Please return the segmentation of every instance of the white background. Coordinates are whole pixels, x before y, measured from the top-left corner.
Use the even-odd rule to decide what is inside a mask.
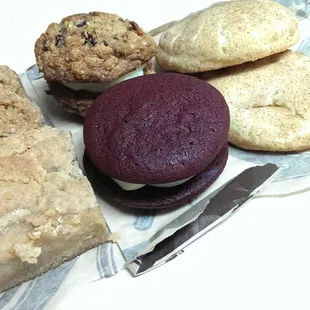
[[[90,284],[70,298],[66,300],[60,309],[184,309],[193,308],[201,309],[288,309],[310,309],[310,254],[309,250],[310,228],[310,217],[309,192],[286,198],[274,198],[270,204],[265,198],[258,198],[245,205],[228,220],[188,247],[181,256],[162,267],[138,278],[133,278],[124,270],[114,277]],[[33,52],[35,40],[44,31],[50,22],[57,22],[66,15],[97,10],[115,13],[136,21],[145,29],[151,29],[164,23],[181,17],[195,10],[208,6],[212,1],[171,1],[167,0],[147,1],[96,0],[76,1],[30,1],[5,0],[1,1],[0,19],[1,39],[0,63],[8,65],[19,73],[35,62]]]

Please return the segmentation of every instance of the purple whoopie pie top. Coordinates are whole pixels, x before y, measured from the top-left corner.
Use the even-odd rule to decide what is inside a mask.
[[[94,164],[103,174],[126,182],[144,184],[155,184],[172,182],[193,176],[205,169],[213,160],[227,141],[229,126],[229,111],[225,100],[218,90],[209,84],[192,76],[174,73],[161,73],[138,77],[120,83],[113,86],[99,96],[88,110],[84,124],[84,140],[87,153]]]

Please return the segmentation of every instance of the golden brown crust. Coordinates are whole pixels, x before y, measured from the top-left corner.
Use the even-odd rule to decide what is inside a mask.
[[[41,127],[43,124],[43,117],[38,107],[34,105],[31,101],[18,95],[8,90],[0,92],[0,138],[7,136],[14,133],[18,133],[37,128]],[[17,90],[20,94],[21,89]]]
[[[21,134],[12,135],[5,139],[0,139],[0,275],[0,292],[35,277],[48,270],[106,241],[106,231],[105,224],[91,187],[88,181],[79,168],[75,156],[70,134],[50,127],[46,126]]]
[[[23,87],[17,74],[7,66],[3,65],[0,65],[0,96],[4,93],[6,94],[10,92],[14,93],[24,98],[28,98],[28,97]]]
[[[0,293],[14,286],[31,279],[69,260],[106,241],[106,230],[105,223],[90,184],[78,166],[70,133],[58,131],[57,129],[43,125],[43,117],[38,109],[29,101],[17,75],[6,66],[0,66],[0,73],[0,276]]]
[[[48,270],[53,269],[93,248],[101,245],[104,241],[101,239],[96,237],[89,239],[89,235],[97,236],[106,233],[102,230],[102,226],[92,222],[94,215],[93,213],[90,217],[87,212],[81,214],[87,223],[89,223],[89,229],[85,232],[81,232],[81,234],[69,235],[65,238],[54,238],[53,240],[58,247],[56,250],[54,244],[50,242],[50,239],[41,238],[40,243],[35,243],[34,246],[40,247],[43,243],[45,246],[45,251],[39,256],[37,264],[30,264],[26,262],[22,262],[19,258],[15,257],[16,258],[9,257],[5,264],[0,264],[0,272],[2,276],[0,280],[0,293],[37,277],[47,272]],[[7,272],[10,267],[15,273],[11,275]],[[56,255],[55,254],[59,256],[55,259],[50,259]],[[98,212],[97,217],[102,216]]]
[[[118,15],[99,12],[91,12],[88,14],[78,14],[66,17],[59,23],[53,23],[49,25],[45,33],[42,34],[35,44],[35,51],[36,59],[39,70],[43,72],[46,79],[63,83],[92,82],[101,82],[113,80],[139,67],[148,61],[155,55],[156,49],[156,44],[152,37],[144,32],[135,22],[121,19]]]
[[[3,65],[0,68],[0,138],[5,137],[11,134],[23,132],[31,129],[40,128],[43,124],[43,117],[39,109],[29,100],[25,91],[17,74],[7,66]]]

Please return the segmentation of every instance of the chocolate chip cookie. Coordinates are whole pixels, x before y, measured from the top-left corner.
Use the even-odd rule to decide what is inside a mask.
[[[156,44],[151,36],[145,33],[134,21],[124,20],[116,14],[111,14],[99,12],[92,12],[88,14],[78,14],[66,17],[59,23],[53,23],[48,26],[47,31],[40,36],[35,45],[35,52],[37,63],[39,70],[43,72],[46,79],[56,81],[63,83],[79,83],[102,82],[111,81],[141,66],[151,59],[155,54],[156,48]]]
[[[143,68],[148,66],[149,62],[156,52],[157,45],[151,36],[143,31],[137,23],[128,19],[124,20],[119,15],[100,12],[91,12],[87,14],[78,14],[66,17],[59,23],[53,23],[49,25],[45,33],[40,36],[35,45],[35,52],[36,60],[39,70],[44,73],[45,80],[63,84],[67,88],[59,87],[55,98],[71,111],[84,116],[88,107],[96,96],[105,89],[90,94],[87,87],[83,84],[112,82],[140,68],[143,75]],[[85,90],[89,93],[83,95],[81,102],[80,93],[76,93],[77,90]],[[51,92],[55,92],[55,83]],[[78,82],[78,89],[75,88]]]

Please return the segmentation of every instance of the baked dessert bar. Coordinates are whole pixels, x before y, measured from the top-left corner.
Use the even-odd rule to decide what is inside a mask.
[[[0,138],[14,133],[18,133],[41,127],[43,124],[43,117],[38,107],[33,104],[28,98],[26,93],[16,73],[11,70],[6,66],[0,66]]]
[[[17,74],[7,66],[5,65],[0,65],[0,94],[4,91],[9,91],[18,95],[24,98],[28,98],[28,97],[23,87]]]
[[[70,133],[61,131],[45,125],[35,129],[28,129],[26,120],[24,126],[13,134],[0,138],[0,293],[14,286],[31,279],[61,264],[106,241],[106,225],[90,184],[78,166]],[[16,90],[11,92],[12,99],[27,100],[18,95]],[[12,119],[14,114],[19,123],[19,110],[12,109]],[[3,124],[3,118],[10,125],[9,119],[0,114],[0,124]],[[17,90],[22,95],[22,89]]]

